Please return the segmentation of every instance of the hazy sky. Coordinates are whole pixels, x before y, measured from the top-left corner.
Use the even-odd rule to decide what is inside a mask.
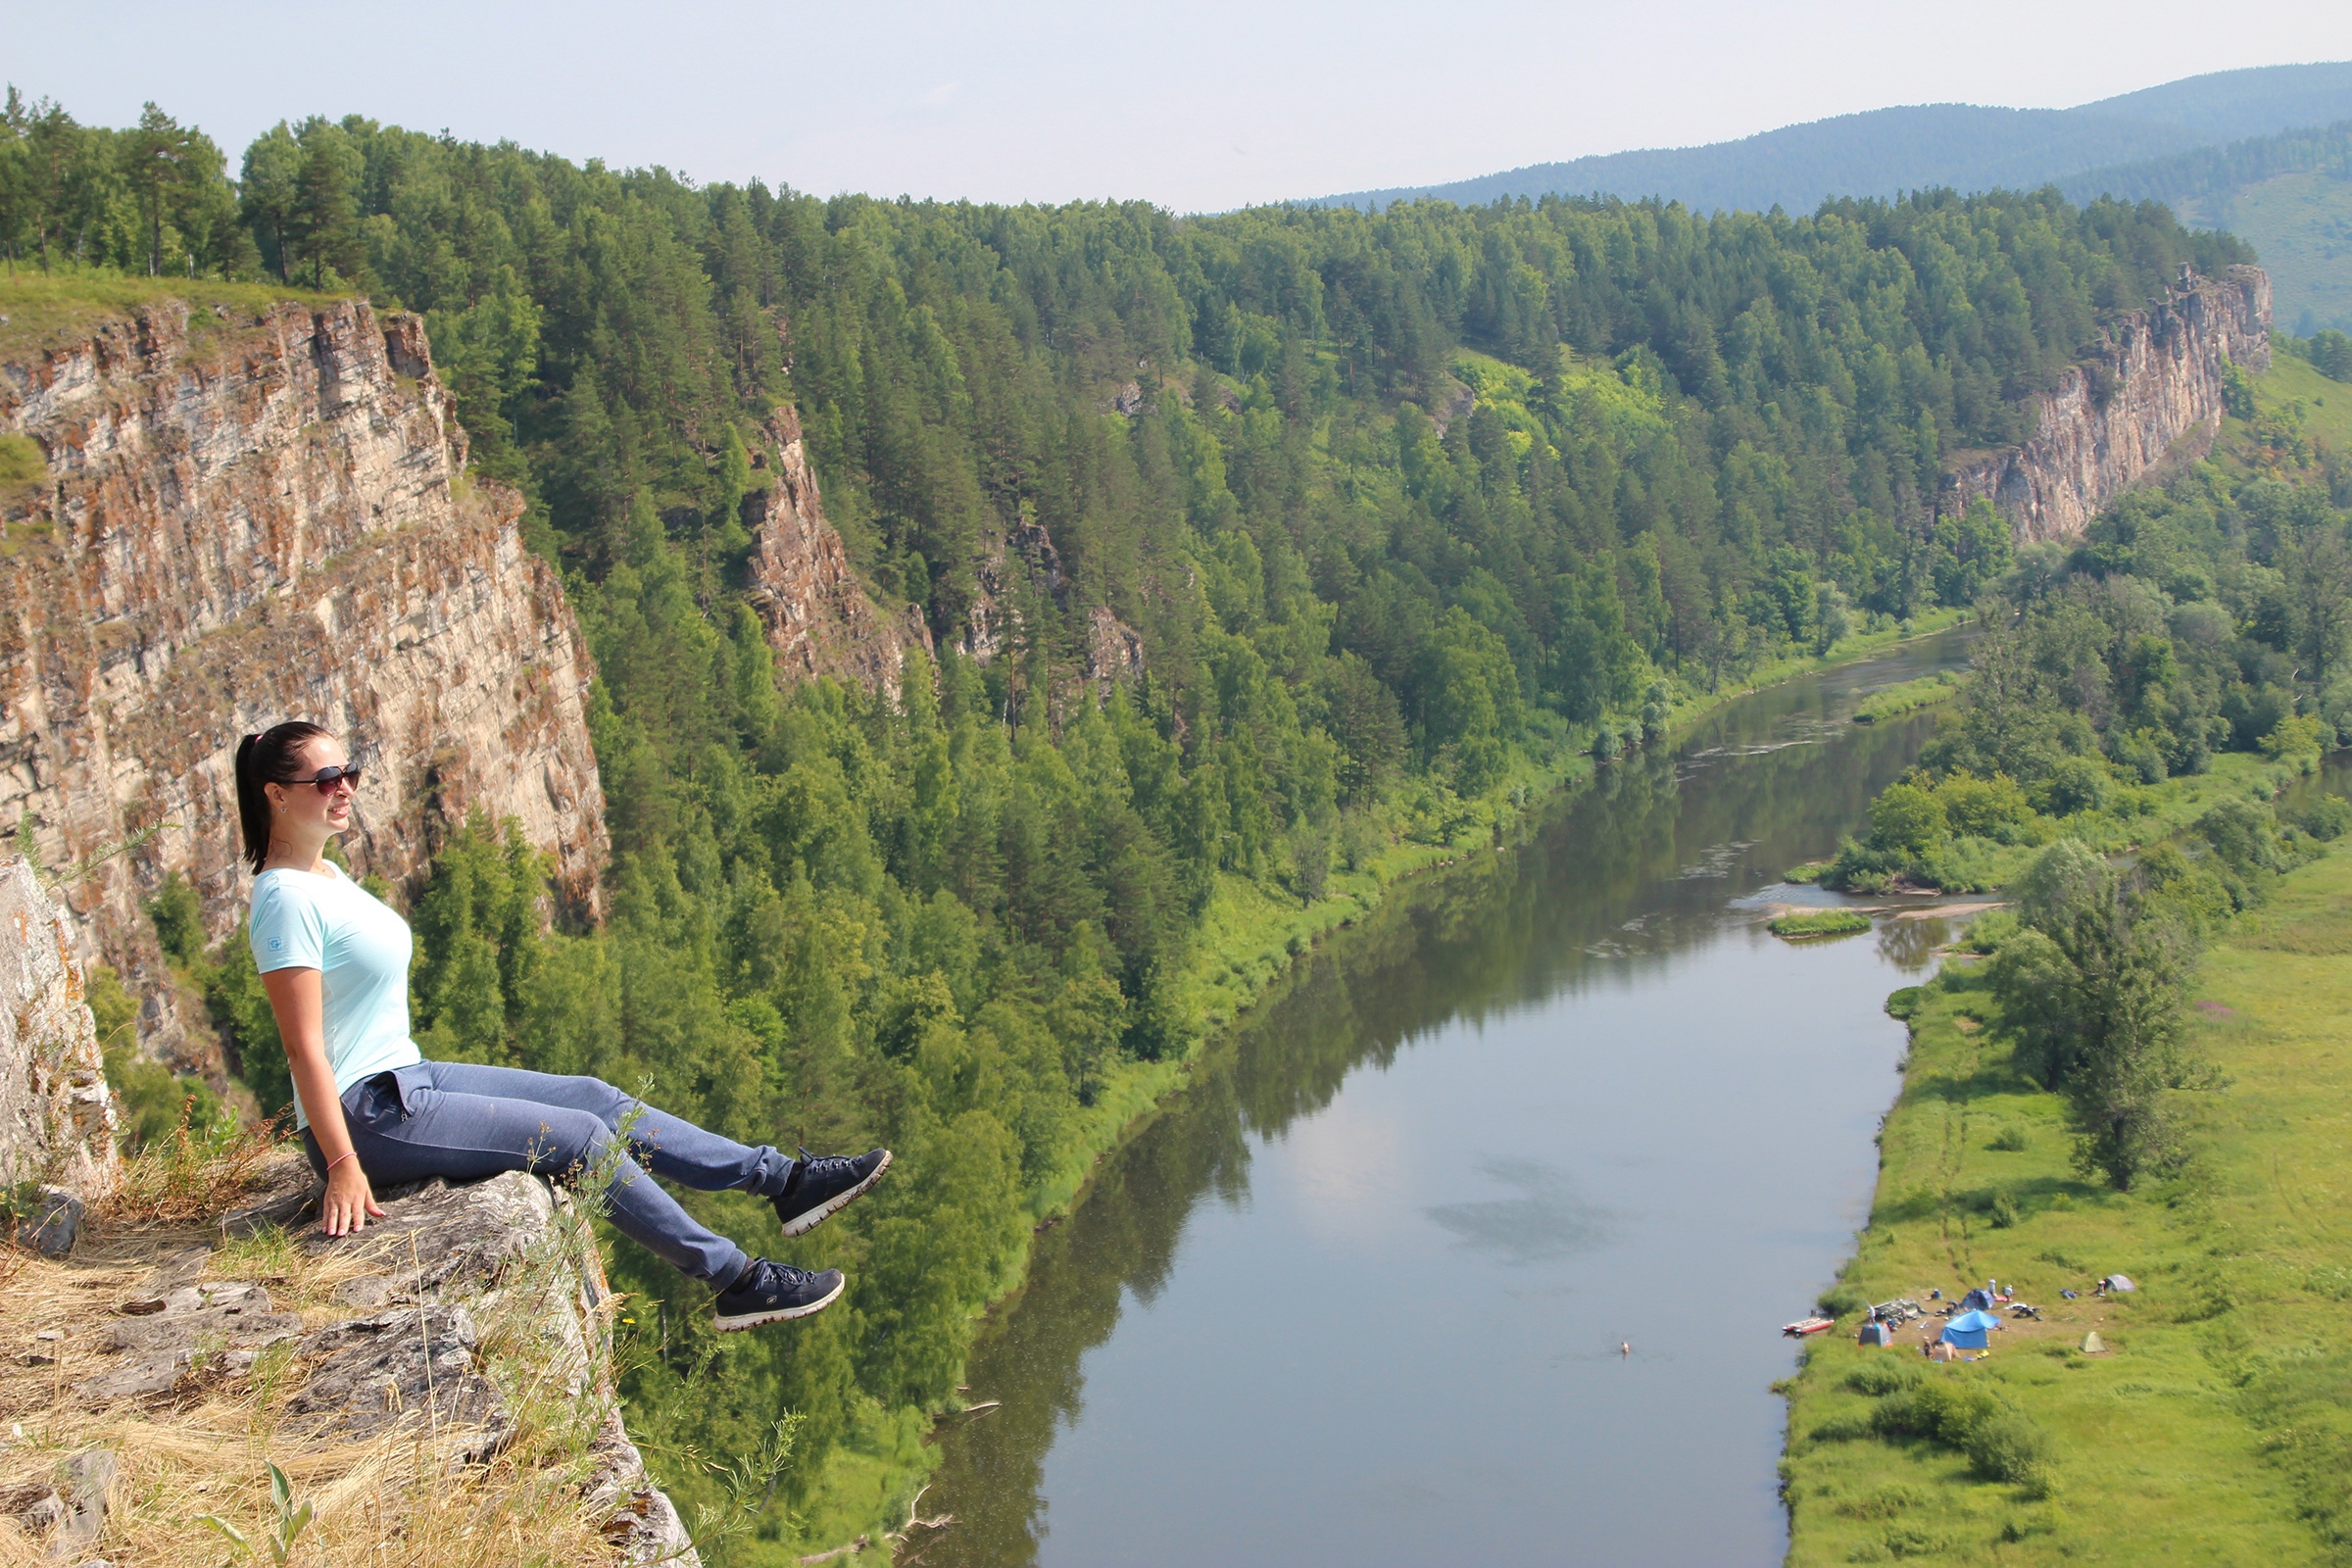
[[[0,74],[31,95],[53,95],[85,122],[126,123],[148,97],[212,133],[235,161],[251,136],[282,118],[349,114],[626,165],[662,163],[701,180],[760,178],[822,194],[845,190],[1009,200],[1141,196],[1187,212],[1374,186],[1442,181],[1584,154],[1719,140],[1804,120],[1901,103],[1947,101],[2058,108],[2212,70],[2352,57],[2352,5],[2340,0],[1983,0],[1931,4],[1900,0],[1619,0],[1615,3],[1287,3],[1277,0],[962,6],[879,0],[533,5],[413,0],[401,5],[119,0],[0,0]]]

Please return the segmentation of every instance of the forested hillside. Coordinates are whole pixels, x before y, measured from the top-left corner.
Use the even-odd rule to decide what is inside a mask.
[[[2011,559],[1993,513],[1937,514],[1944,455],[2026,435],[2020,401],[2077,361],[2109,311],[2142,305],[2185,263],[2210,271],[2246,257],[2229,237],[2185,232],[2161,209],[2010,195],[1835,204],[1804,220],[1612,202],[1264,211],[1184,221],[1143,204],[1012,208],[801,197],[320,119],[279,128],[247,149],[233,192],[208,143],[163,117],[117,136],[13,101],[0,154],[0,243],[17,266],[251,273],[421,310],[483,472],[524,492],[534,545],[561,564],[601,669],[592,714],[615,852],[605,929],[542,934],[534,856],[487,822],[455,842],[415,901],[416,1023],[427,1054],[602,1073],[741,1137],[900,1151],[902,1174],[811,1241],[784,1248],[755,1204],[710,1204],[748,1242],[848,1269],[852,1298],[792,1332],[713,1340],[666,1269],[623,1252],[614,1277],[640,1297],[631,1422],[684,1501],[721,1486],[696,1456],[744,1454],[782,1408],[805,1417],[788,1494],[804,1499],[845,1439],[870,1451],[950,1397],[974,1311],[1015,1277],[1031,1224],[1087,1170],[1121,1075],[1184,1052],[1195,1032],[1178,985],[1236,888],[1297,904],[1415,826],[1581,748],[1604,755],[1657,728],[1670,702],[1858,627],[1967,601]],[[942,652],[906,681],[904,709],[826,682],[780,686],[746,588],[743,508],[772,408],[798,406],[833,515],[876,597],[919,605]],[[156,917],[265,1101],[284,1099],[283,1068],[239,939],[211,945],[171,888]],[[987,661],[960,652],[989,560],[1047,530],[1066,582],[1015,595],[1016,636]],[[1141,631],[1148,673],[1099,707],[1071,694],[1095,606]]]
[[[2233,231],[2256,247],[2276,284],[2279,323],[2306,337],[2321,329],[2352,330],[2352,118],[2339,118],[2336,122],[2071,176],[2060,187],[2078,201],[2107,194],[2122,200],[2166,202],[2192,225]]]

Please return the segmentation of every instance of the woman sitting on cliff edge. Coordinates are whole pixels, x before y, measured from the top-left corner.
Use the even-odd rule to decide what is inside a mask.
[[[604,1200],[619,1231],[716,1291],[716,1328],[731,1331],[814,1313],[841,1295],[845,1276],[833,1269],[813,1273],[755,1256],[699,1223],[638,1165],[694,1189],[751,1191],[772,1200],[788,1238],[805,1233],[873,1186],[890,1164],[890,1153],[793,1159],[771,1147],[745,1147],[640,1102],[598,1079],[424,1059],[409,1034],[408,976],[413,942],[407,922],[322,858],[326,840],[348,828],[361,770],[338,741],[318,726],[295,720],[244,738],[234,763],[246,858],[255,873],[248,936],[288,1057],[306,1153],[326,1184],[321,1219],[326,1235],[354,1234],[381,1215],[370,1181],[469,1180],[514,1169],[554,1176],[612,1168]]]

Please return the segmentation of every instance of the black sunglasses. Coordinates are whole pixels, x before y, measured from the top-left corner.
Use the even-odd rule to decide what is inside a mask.
[[[330,794],[338,782],[347,782],[355,792],[361,783],[362,765],[356,760],[347,764],[322,766],[314,776],[284,778],[276,781],[283,785],[306,784],[314,785],[321,795]]]

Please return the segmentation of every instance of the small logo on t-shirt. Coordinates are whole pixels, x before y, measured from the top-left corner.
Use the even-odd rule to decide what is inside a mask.
[[[270,950],[274,953],[282,950],[282,938],[271,937],[268,941],[267,945]]]

